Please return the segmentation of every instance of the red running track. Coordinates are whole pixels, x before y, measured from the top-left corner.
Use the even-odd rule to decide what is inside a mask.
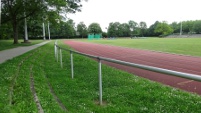
[[[68,40],[70,41],[65,41],[65,45],[66,44],[78,51],[81,52],[89,54],[94,55],[111,58],[125,61],[140,64],[152,66],[177,71],[194,74],[201,75],[201,57],[197,57],[181,55],[165,53],[152,51],[135,49],[122,47],[97,44],[83,42]],[[201,82],[199,82],[187,79],[172,76],[149,71],[135,68],[107,62],[104,61],[103,63],[128,72],[155,81],[168,85],[188,91],[196,93],[201,95]]]

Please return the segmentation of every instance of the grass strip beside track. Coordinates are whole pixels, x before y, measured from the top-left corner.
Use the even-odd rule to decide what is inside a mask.
[[[60,113],[65,112],[72,113],[95,112],[99,113],[110,112],[177,112],[201,112],[200,106],[201,104],[201,96],[193,94],[165,86],[155,82],[150,81],[104,65],[102,66],[103,76],[103,97],[104,105],[99,107],[98,103],[98,63],[95,61],[79,55],[74,55],[74,70],[75,78],[71,80],[70,69],[70,57],[69,52],[62,51],[63,57],[63,68],[60,67],[60,63],[55,61],[53,41],[45,45],[40,48],[8,61],[0,65],[0,97],[0,109],[0,113],[7,113],[8,111],[25,113],[26,112],[38,112],[37,107],[34,101],[30,88],[30,69],[33,65],[32,71],[34,82],[34,86],[41,105],[45,113]],[[12,83],[12,79],[17,71],[18,64],[27,56],[35,51],[35,53],[24,61],[20,68],[19,76],[16,79],[16,83],[14,87],[13,97],[14,103],[10,107],[9,102],[9,88]],[[55,98],[54,94],[56,95],[60,101],[67,109],[67,111],[60,106]],[[68,47],[60,42],[58,43],[63,47]],[[49,84],[50,84],[54,93],[50,90]]]

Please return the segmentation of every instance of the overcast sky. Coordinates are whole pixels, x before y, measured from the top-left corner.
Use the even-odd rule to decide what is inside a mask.
[[[166,21],[170,23],[174,21],[179,22],[182,20],[201,20],[201,0],[88,0],[88,2],[83,2],[82,12],[78,12],[75,14],[69,14],[68,17],[69,18],[73,19],[76,24],[76,26],[79,22],[83,21],[87,26],[87,28],[90,23],[96,22],[100,24],[103,31],[106,31],[104,27],[108,27],[110,22],[115,22],[126,23],[130,20],[132,20],[138,23],[142,21],[146,22],[149,27],[152,24],[156,21]]]

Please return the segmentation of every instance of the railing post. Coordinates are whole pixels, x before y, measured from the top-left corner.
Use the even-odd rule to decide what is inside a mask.
[[[72,80],[74,78],[74,74],[73,61],[73,53],[74,52],[70,51],[71,64],[71,72]]]
[[[57,50],[57,61],[58,63],[59,51],[58,53],[59,48],[58,46],[56,52]]]
[[[55,56],[56,59],[57,48],[57,45],[55,40],[54,46]]]
[[[60,47],[60,60],[61,68],[63,68],[62,59],[62,51]]]
[[[98,65],[99,63],[99,104],[102,105],[102,75],[101,62],[100,58],[98,58],[98,63],[99,61]]]

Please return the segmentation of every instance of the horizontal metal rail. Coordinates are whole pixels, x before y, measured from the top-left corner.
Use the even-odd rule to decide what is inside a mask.
[[[123,61],[109,58],[96,56],[84,53],[83,53],[69,49],[61,47],[57,45],[57,40],[55,43],[55,56],[58,63],[59,52],[60,54],[60,59],[61,67],[63,67],[62,62],[62,54],[61,50],[69,51],[70,52],[71,68],[71,73],[72,79],[74,78],[74,74],[73,59],[73,53],[88,57],[97,59],[98,61],[98,67],[99,73],[98,71],[99,81],[99,100],[101,106],[102,104],[102,74],[101,61],[106,61],[114,63],[123,65],[137,68],[147,70],[154,72],[156,72],[169,75],[180,77],[189,79],[201,82],[201,76],[199,75],[187,73],[180,72],[166,69],[150,66],[139,64]]]
[[[161,68],[150,66],[139,64],[128,62],[114,59],[103,57],[96,56],[88,54],[83,53],[69,49],[63,48],[57,45],[56,46],[64,50],[73,52],[74,53],[85,56],[92,58],[95,58],[101,60],[115,63],[124,65],[133,67],[142,69],[151,71],[160,73],[165,74],[166,74],[179,77],[185,78],[201,82],[201,76],[199,75],[187,73],[175,71]]]

